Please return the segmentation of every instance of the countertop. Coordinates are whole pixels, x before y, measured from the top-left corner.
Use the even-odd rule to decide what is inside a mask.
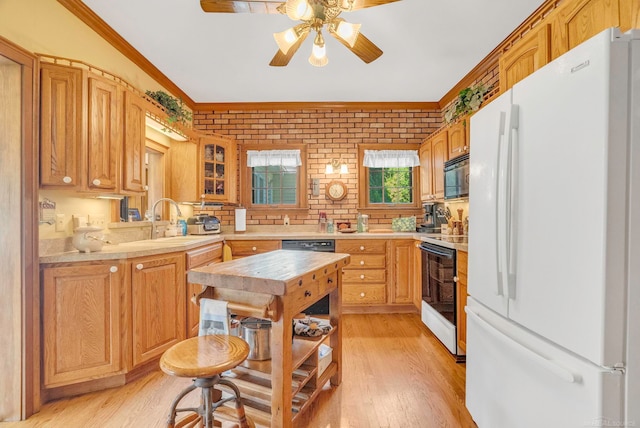
[[[129,242],[112,245],[105,244],[100,252],[83,253],[73,251],[42,256],[38,259],[41,264],[128,259],[166,253],[183,251],[225,240],[263,240],[270,239],[277,240],[300,239],[413,239],[425,241],[445,247],[468,252],[468,244],[459,242],[464,238],[459,236],[410,232],[385,232],[343,233],[293,232],[277,232],[228,233],[213,235],[190,235]]]

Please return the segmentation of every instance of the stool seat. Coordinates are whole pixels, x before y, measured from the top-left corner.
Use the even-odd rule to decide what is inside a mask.
[[[190,338],[176,344],[167,350],[162,356],[160,362],[161,369],[166,373],[173,376],[202,378],[213,377],[237,366],[245,360],[249,353],[249,345],[239,337],[226,335],[207,335]]]

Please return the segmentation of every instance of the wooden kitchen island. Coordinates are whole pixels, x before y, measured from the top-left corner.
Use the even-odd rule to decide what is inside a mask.
[[[342,268],[350,263],[349,254],[281,250],[266,253],[190,270],[188,274],[188,282],[203,285],[203,292],[198,296],[228,301],[231,312],[241,316],[250,316],[271,319],[271,361],[246,361],[234,370],[234,376],[229,378],[241,389],[247,412],[258,424],[274,427],[291,427],[316,398],[324,384],[330,379],[331,385],[339,385],[341,381],[342,364],[341,359],[341,342],[342,332],[340,311],[342,296]],[[330,297],[330,311],[329,318],[332,330],[317,341],[293,337],[293,317],[328,293]],[[318,350],[322,342],[332,348],[331,361],[328,365],[319,359]]]

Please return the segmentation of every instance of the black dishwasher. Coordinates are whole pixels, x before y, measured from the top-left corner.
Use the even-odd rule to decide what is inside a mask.
[[[281,249],[286,250],[309,251],[325,252],[335,252],[335,240],[331,239],[313,239],[309,240],[297,239],[295,240],[283,240]],[[329,314],[329,296],[327,295],[303,311],[307,315],[320,315]]]

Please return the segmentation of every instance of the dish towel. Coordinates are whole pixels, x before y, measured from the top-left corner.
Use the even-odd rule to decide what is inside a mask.
[[[228,302],[211,299],[203,298],[200,301],[200,312],[199,335],[200,336],[216,334],[230,334],[230,326],[228,310]]]
[[[298,319],[294,320],[294,334],[299,336],[310,337],[317,337],[326,334],[331,330],[331,326],[328,321],[312,318],[306,319]]]

